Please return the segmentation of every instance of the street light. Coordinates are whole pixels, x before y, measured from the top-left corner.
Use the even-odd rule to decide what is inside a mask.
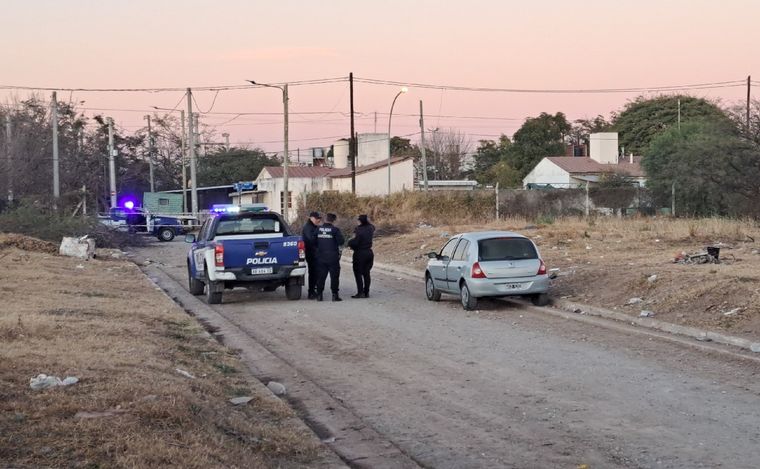
[[[283,207],[282,214],[285,221],[289,223],[288,210],[289,201],[290,201],[288,186],[289,147],[288,136],[288,84],[286,83],[282,86],[258,83],[253,80],[246,80],[256,86],[275,88],[282,90],[284,111],[284,147],[283,170]]]
[[[402,94],[408,91],[408,87],[402,87],[399,91],[394,98],[390,109],[388,127],[388,148],[389,152],[388,165],[388,196],[392,195],[391,194],[391,160],[392,156],[391,151],[391,127],[392,115],[396,100]]]

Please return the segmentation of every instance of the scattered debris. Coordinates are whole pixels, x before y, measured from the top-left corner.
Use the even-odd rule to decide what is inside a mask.
[[[0,249],[11,248],[16,248],[25,251],[41,252],[51,254],[55,254],[58,252],[58,248],[55,244],[35,238],[17,234],[0,234]]]
[[[724,317],[725,316],[731,316],[736,314],[742,311],[742,307],[739,307],[723,312]]]
[[[63,238],[59,248],[59,254],[65,256],[74,257],[87,260],[93,257],[96,248],[94,239],[91,239],[86,236],[80,238],[70,237],[65,237]]]
[[[589,245],[586,245],[586,250],[590,250],[593,248]]]
[[[334,443],[336,440],[336,438],[334,437],[331,437],[320,440],[324,443]]]
[[[439,235],[440,238],[449,238],[450,236],[448,232],[441,232]]]
[[[38,390],[62,386],[67,386],[75,384],[79,382],[79,378],[69,376],[62,380],[55,376],[43,374],[39,374],[38,376],[30,379],[30,387],[34,390]]]
[[[696,337],[697,342],[698,341],[705,342],[710,342],[713,340],[707,336],[707,333],[701,333],[700,335]]]
[[[652,311],[648,310],[642,310],[639,315],[639,317],[654,317],[655,315],[656,314]]]
[[[647,278],[647,280],[649,283],[653,283],[657,280],[658,276],[657,274],[653,274]]]
[[[285,395],[286,393],[286,387],[282,384],[278,382],[272,381],[271,381],[267,384],[267,388],[274,394],[278,396]]]
[[[750,349],[751,351],[756,353],[760,353],[760,343],[753,343],[750,345]]]
[[[75,414],[73,418],[80,419],[91,419],[96,418],[109,417],[125,413],[127,411],[119,408],[102,411],[80,411]]]
[[[195,379],[195,376],[188,372],[184,370],[177,368],[174,370],[181,375],[187,378],[191,379]]]
[[[632,305],[639,304],[643,302],[643,299],[638,297],[632,297],[634,298],[630,298],[626,303],[626,305]]]
[[[229,402],[233,404],[234,405],[241,405],[246,404],[252,400],[254,398],[251,396],[239,396],[241,397],[237,397],[229,399]]]
[[[717,264],[721,263],[720,254],[720,247],[714,246],[707,246],[704,251],[688,254],[684,251],[677,253],[674,259],[674,263],[689,264]]]

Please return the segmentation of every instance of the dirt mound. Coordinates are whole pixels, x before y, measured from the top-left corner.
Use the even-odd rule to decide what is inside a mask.
[[[14,247],[21,250],[54,254],[58,253],[58,247],[56,244],[31,237],[12,233],[0,233],[0,250]]]

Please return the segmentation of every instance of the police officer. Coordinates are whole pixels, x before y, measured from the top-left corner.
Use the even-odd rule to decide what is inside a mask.
[[[332,301],[342,301],[339,295],[340,256],[342,247],[345,241],[344,237],[339,229],[333,225],[337,217],[335,214],[329,213],[325,215],[325,223],[318,227],[317,234],[317,263],[319,271],[317,285],[317,301],[322,301],[327,275],[330,274],[330,283],[332,294]]]
[[[316,257],[317,249],[317,236],[318,228],[321,223],[321,216],[318,212],[314,211],[309,214],[309,218],[302,228],[302,237],[304,241],[306,259],[308,270],[308,299],[316,299],[317,295],[317,290],[316,288],[318,276],[318,269]]]
[[[370,273],[373,266],[374,256],[372,249],[373,239],[375,228],[369,221],[367,215],[363,214],[358,216],[359,225],[354,229],[354,237],[350,240],[348,244],[353,250],[353,270],[357,287],[357,294],[352,296],[352,298],[369,298],[369,293],[371,280]]]

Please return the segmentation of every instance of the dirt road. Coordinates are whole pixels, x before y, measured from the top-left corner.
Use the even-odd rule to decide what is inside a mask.
[[[622,467],[757,467],[760,462],[760,364],[640,335],[625,333],[533,312],[501,302],[485,302],[481,311],[467,313],[452,299],[437,304],[425,301],[422,283],[377,275],[370,300],[350,300],[353,282],[348,269],[343,268],[344,302],[285,301],[284,292],[251,293],[243,289],[225,293],[224,303],[213,309],[298,371],[297,375],[277,377],[293,390],[311,380],[422,466],[448,468],[477,467]],[[175,242],[144,247],[138,254],[153,259],[162,270],[185,286],[185,244]],[[318,425],[320,409],[310,409],[308,400],[303,409]]]

